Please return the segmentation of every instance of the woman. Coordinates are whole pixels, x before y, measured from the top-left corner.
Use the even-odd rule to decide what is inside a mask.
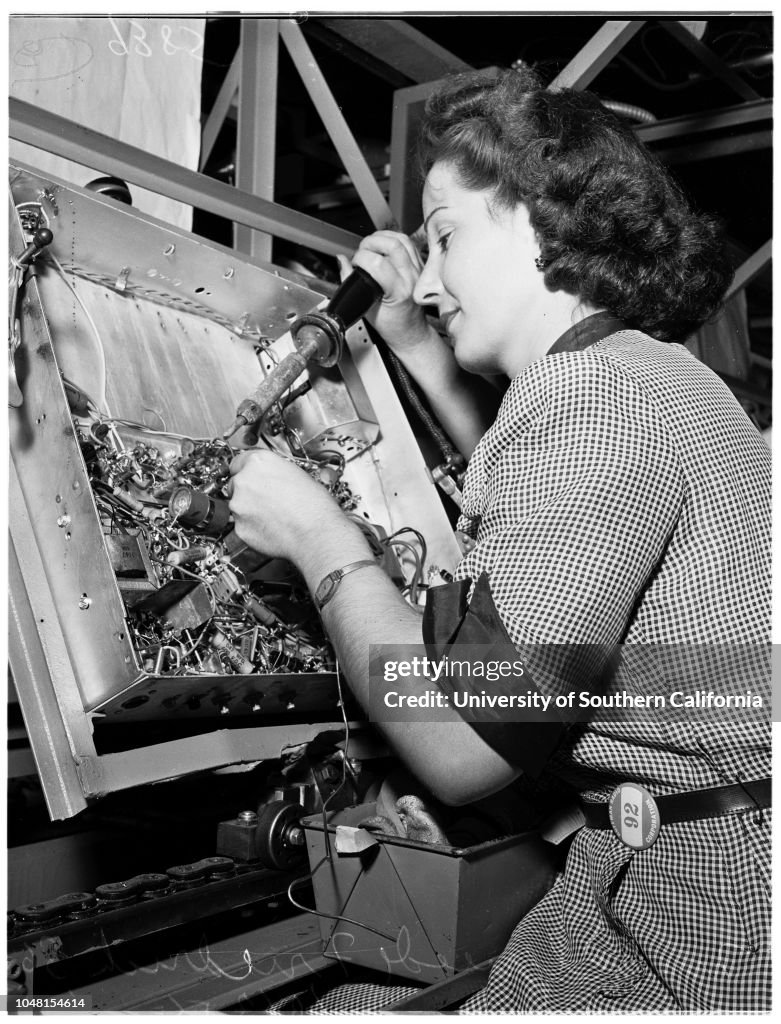
[[[487,578],[502,630],[526,659],[538,690],[554,695],[569,689],[543,652],[562,649],[676,651],[675,678],[681,692],[710,686],[704,663],[725,645],[741,645],[742,682],[762,692],[769,630],[769,457],[764,443],[722,383],[678,344],[713,313],[728,283],[715,226],[692,213],[668,177],[627,128],[587,93],[545,91],[531,72],[510,72],[495,81],[453,83],[430,102],[423,128],[425,230],[429,252],[424,266],[411,239],[386,230],[365,239],[353,260],[382,283],[385,295],[371,319],[414,376],[455,442],[470,459],[459,526],[475,542],[458,567],[458,580]],[[490,731],[476,728],[451,711],[438,723],[384,723],[383,730],[409,768],[445,803],[465,803],[503,788],[521,773],[560,778],[579,788],[588,822],[573,839],[563,877],[517,928],[485,988],[466,1008],[483,1011],[581,1011],[756,1010],[769,1008],[769,790],[770,731],[766,715],[698,716],[667,724],[643,716],[573,725],[551,757],[528,758],[532,736],[523,722]],[[368,645],[421,642],[422,624],[375,565],[363,538],[316,485],[289,464],[263,452],[236,459],[232,505],[239,535],[258,549],[294,560],[314,594],[327,572],[349,566],[322,613],[352,689],[368,708]],[[609,801],[621,801],[625,785],[642,785],[663,822],[644,847],[610,827]],[[641,695],[658,686],[659,659],[639,657],[621,664],[622,689]],[[492,401],[473,374],[505,374],[511,381],[492,425]],[[428,326],[422,308],[434,306],[450,344]]]

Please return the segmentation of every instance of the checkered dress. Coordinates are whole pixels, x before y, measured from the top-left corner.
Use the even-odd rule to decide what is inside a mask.
[[[575,352],[555,348],[512,380],[495,423],[474,451],[465,482],[461,528],[478,542],[458,567],[459,579],[488,573],[494,601],[510,637],[522,652],[542,643],[689,645],[691,678],[681,678],[681,690],[709,687],[696,673],[698,645],[741,644],[758,653],[752,691],[770,697],[763,661],[770,635],[769,451],[724,384],[681,346],[660,343],[636,331],[621,330]],[[544,899],[519,923],[486,988],[464,1006],[467,1011],[565,1012],[756,1011],[770,1007],[770,812],[756,812],[665,826],[651,849],[634,852],[608,830],[581,829],[572,843],[563,875]],[[618,781],[631,778],[656,796],[762,778],[770,774],[770,728],[766,717],[734,714],[719,721],[695,712],[685,726],[651,721],[573,727],[548,769],[594,800],[605,800]],[[653,691],[655,681],[637,671],[629,682],[638,692]]]
[[[495,603],[513,643],[533,660],[535,645],[632,643],[634,653],[676,645],[682,689],[708,688],[696,652],[731,643],[758,651],[751,689],[768,697],[764,658],[770,630],[769,452],[757,432],[720,380],[680,346],[660,343],[640,333],[591,317],[512,381],[497,418],[469,461],[460,528],[478,542],[457,569],[459,579],[488,574]],[[464,1012],[573,1012],[758,1011],[770,1008],[770,814],[768,810],[665,826],[651,849],[635,852],[608,830],[580,829],[571,844],[565,871],[548,894],[518,925],[484,989],[463,1005]],[[593,800],[605,800],[618,781],[634,779],[656,796],[762,778],[770,774],[770,729],[766,717],[735,714],[719,719],[694,713],[687,723],[630,722],[574,726],[547,769]],[[380,983],[342,986],[314,1004],[313,1013],[373,1012],[402,994]],[[621,683],[639,693],[654,691],[659,658],[651,656],[644,674],[642,653],[631,656],[632,671]],[[556,690],[556,679],[533,676],[541,690]]]

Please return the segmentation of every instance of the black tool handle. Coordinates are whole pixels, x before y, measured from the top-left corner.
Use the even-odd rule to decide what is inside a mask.
[[[26,266],[39,252],[53,241],[53,233],[47,228],[39,228],[35,233],[31,241],[17,258],[17,263],[22,266]]]
[[[383,289],[367,272],[360,267],[356,267],[340,286],[326,307],[326,311],[344,325],[345,329],[350,327],[368,311],[383,295]]]

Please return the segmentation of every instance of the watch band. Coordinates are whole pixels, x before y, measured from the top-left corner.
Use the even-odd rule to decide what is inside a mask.
[[[378,565],[374,559],[365,559],[350,563],[327,574],[321,581],[315,591],[314,598],[318,611],[322,610],[334,596],[343,578],[350,573],[362,568]]]

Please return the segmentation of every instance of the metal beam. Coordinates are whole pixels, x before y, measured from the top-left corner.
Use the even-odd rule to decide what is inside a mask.
[[[10,98],[9,134],[14,139],[66,158],[87,167],[100,167],[104,173],[116,175],[142,187],[228,219],[331,255],[354,252],[360,242],[359,236],[278,204],[260,198],[151,154],[17,99]]]
[[[650,124],[639,126],[635,131],[639,139],[647,144],[661,140],[681,136],[688,140],[695,134],[732,128],[772,119],[773,111],[773,100],[763,99],[756,102],[741,104],[696,114],[667,119]]]
[[[772,258],[772,239],[769,240],[739,266],[725,297],[725,301],[742,289],[746,288],[757,275],[763,271]]]
[[[472,66],[447,50],[401,19],[361,18],[326,18],[317,18],[318,25],[331,31],[402,74],[413,82],[420,83],[444,77],[451,73],[472,70]]]
[[[660,20],[659,24],[674,38],[691,53],[716,76],[746,100],[752,101],[761,99],[760,95],[745,82],[736,72],[692,35],[690,31],[678,21],[668,20]]]
[[[645,24],[645,20],[617,21],[606,22],[550,84],[549,88],[554,90],[564,88],[585,89],[623,47]]]
[[[284,41],[310,96],[375,228],[388,228],[393,222],[393,216],[376,180],[352,134],[298,25],[291,21],[280,21],[280,33]]]
[[[309,40],[314,40],[326,46],[341,59],[351,61],[371,74],[382,80],[394,89],[408,87],[412,80],[407,76],[348,40],[322,25],[323,19],[310,19],[302,23],[302,29]]]
[[[220,131],[231,108],[239,83],[240,49],[235,56],[227,72],[202,131],[201,152],[199,164],[199,170],[203,170],[209,158]]]
[[[667,164],[677,164],[718,158],[772,147],[773,134],[771,129],[761,131],[745,133],[735,136],[727,136],[654,150],[658,158]]]
[[[236,154],[236,187],[268,200],[273,200],[276,146],[278,51],[279,32],[277,19],[246,18],[241,21],[239,108]],[[234,226],[234,248],[270,263],[272,256],[272,235],[262,234],[240,224]]]

